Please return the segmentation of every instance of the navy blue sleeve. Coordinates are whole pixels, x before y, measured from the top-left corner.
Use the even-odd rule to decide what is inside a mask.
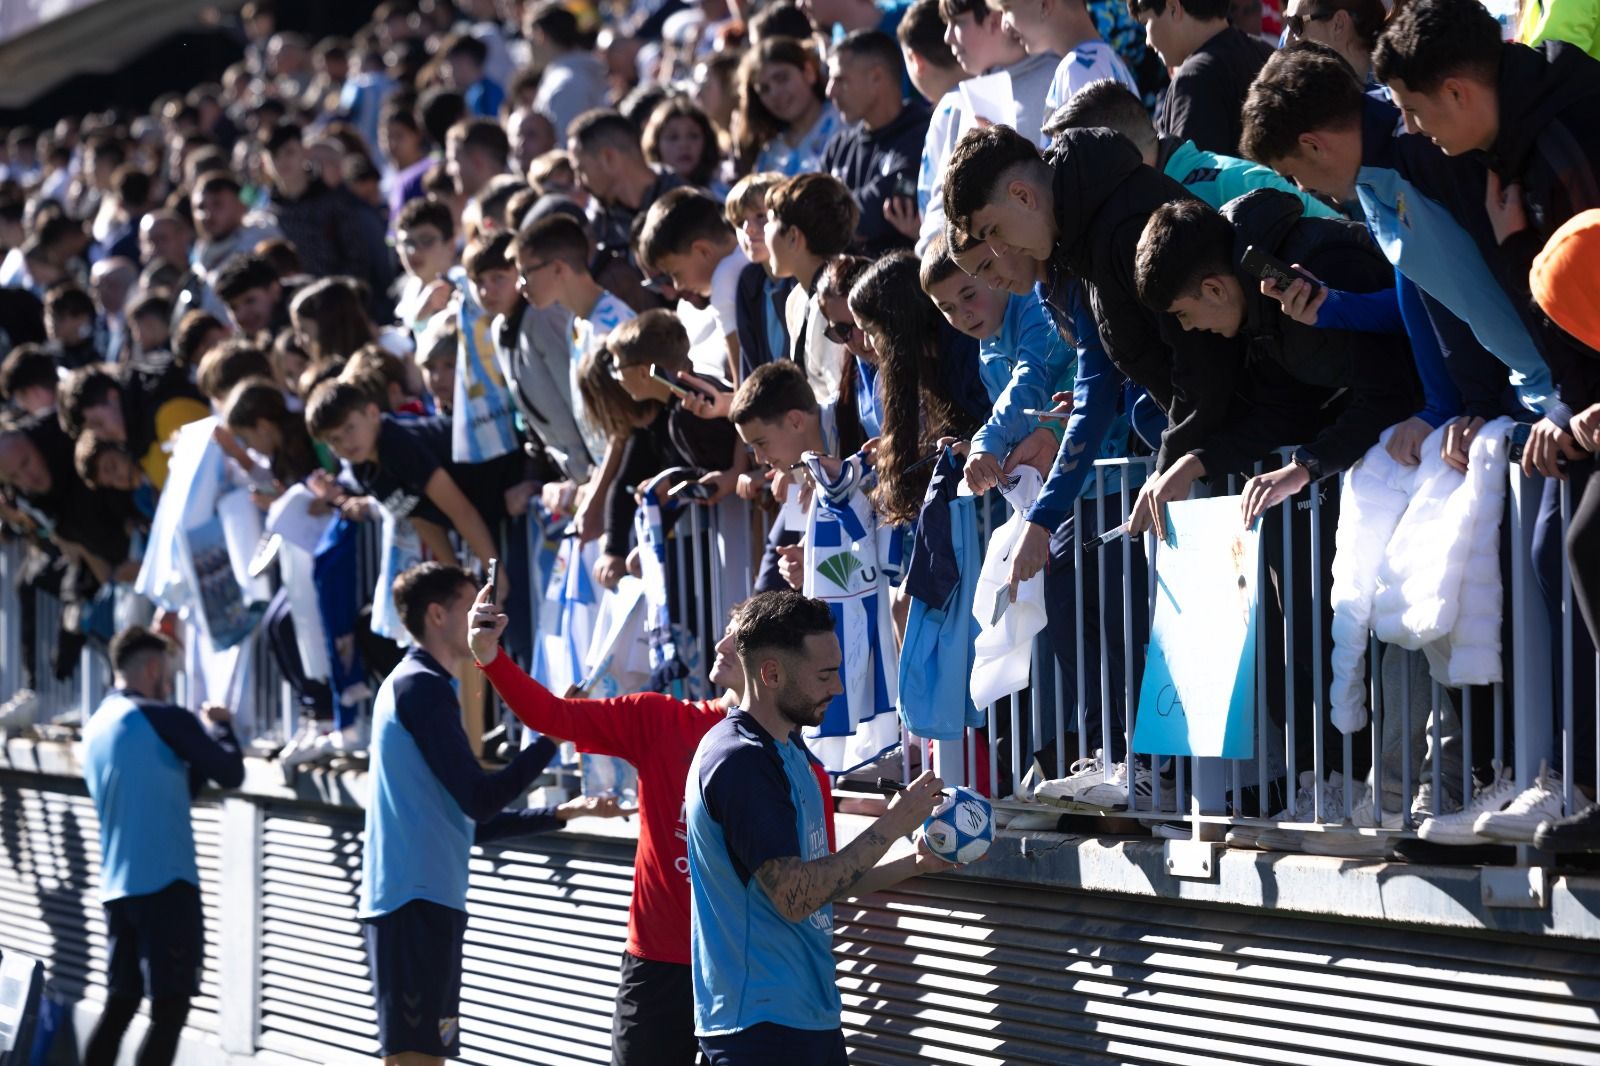
[[[488,821],[526,792],[556,753],[555,743],[545,736],[515,756],[509,764],[496,772],[485,771],[472,753],[457,712],[459,704],[451,686],[438,676],[418,674],[401,680],[395,687],[395,708],[400,722],[410,733],[429,768],[467,816],[480,823]]]
[[[702,791],[710,814],[721,826],[730,857],[742,881],[747,884],[755,871],[771,859],[801,856],[797,813],[790,798],[787,778],[780,763],[761,746],[745,744],[730,748],[724,756],[702,769]]]
[[[1508,367],[1484,347],[1468,325],[1424,291],[1419,291],[1439,343],[1443,364],[1458,393],[1461,413],[1470,416],[1492,419],[1517,408],[1509,382]]]
[[[484,844],[503,839],[546,833],[562,829],[567,824],[555,816],[553,808],[528,808],[512,811],[505,811],[495,815],[485,822],[478,823],[475,832],[475,843]]]
[[[1359,332],[1400,334],[1406,329],[1395,288],[1363,293],[1330,289],[1327,298],[1317,313],[1316,327]]]
[[[190,768],[191,793],[196,795],[208,779],[225,788],[235,788],[243,783],[244,767],[240,745],[230,725],[212,723],[209,734],[195,714],[183,708],[169,704],[139,701],[140,709],[161,740]]]
[[[1111,364],[1090,321],[1090,331],[1079,333],[1077,376],[1073,387],[1074,405],[1055,463],[1045,484],[1028,515],[1028,520],[1054,532],[1069,515],[1089,476],[1110,428],[1117,416],[1119,395],[1126,378]]]
[[[1397,292],[1401,314],[1410,340],[1415,363],[1424,394],[1424,406],[1417,416],[1435,429],[1457,416],[1461,409],[1461,396],[1447,369],[1444,356],[1424,296],[1416,285],[1397,270]]]

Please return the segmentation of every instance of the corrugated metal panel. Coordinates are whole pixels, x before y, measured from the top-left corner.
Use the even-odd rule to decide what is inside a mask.
[[[1308,1064],[1401,1063],[1412,1066],[1518,1063],[1600,1064],[1600,953],[1593,946],[1375,927],[999,884],[952,880],[915,882],[867,902],[837,906],[839,976],[856,1066],[932,1062],[960,1064],[1119,1062]]]
[[[472,861],[462,1011],[463,1063],[608,1063],[609,1030],[618,964],[626,940],[626,914],[631,885],[632,848],[555,835],[475,851]],[[335,1063],[370,1061],[377,1051],[371,987],[356,910],[360,873],[361,821],[348,814],[271,808],[264,823],[263,871],[261,1047],[318,1062]]]
[[[8,774],[0,775],[0,950],[16,950],[42,959],[46,964],[50,994],[64,1000],[104,1000],[106,948],[104,915],[99,900],[99,827],[93,804],[78,782],[59,781],[59,789],[37,787],[40,778]],[[188,1021],[189,1028],[208,1033],[217,1031],[217,921],[220,910],[218,887],[219,853],[219,809],[212,803],[195,804],[193,822],[206,928],[206,956],[201,995],[195,999]]]

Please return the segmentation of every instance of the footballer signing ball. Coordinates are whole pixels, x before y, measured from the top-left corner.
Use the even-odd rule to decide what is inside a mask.
[[[964,864],[975,861],[985,854],[993,841],[994,827],[991,805],[985,798],[964,786],[948,790],[944,801],[923,823],[923,836],[933,854],[951,863]]]

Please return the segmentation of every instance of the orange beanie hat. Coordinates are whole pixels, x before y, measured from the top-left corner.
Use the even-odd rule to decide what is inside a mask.
[[[1533,297],[1541,309],[1562,329],[1590,348],[1600,350],[1600,209],[1590,209],[1575,215],[1557,230],[1534,260],[1529,280]]]

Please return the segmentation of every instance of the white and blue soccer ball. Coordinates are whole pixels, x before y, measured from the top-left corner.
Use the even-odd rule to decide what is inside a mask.
[[[994,825],[992,807],[984,797],[964,786],[948,790],[944,800],[924,822],[922,833],[930,851],[938,857],[955,864],[966,864],[981,858],[993,843]]]

